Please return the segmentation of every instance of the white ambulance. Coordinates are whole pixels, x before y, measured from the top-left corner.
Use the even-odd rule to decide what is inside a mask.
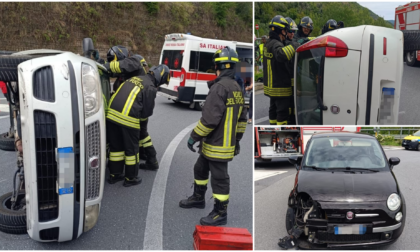
[[[159,94],[171,100],[190,104],[190,107],[197,110],[201,110],[209,90],[207,82],[215,79],[216,77],[213,67],[212,59],[214,54],[217,50],[228,46],[236,50],[238,54],[240,62],[236,64],[236,72],[242,79],[245,85],[252,82],[253,60],[253,44],[233,41],[229,41],[203,38],[191,35],[183,34],[170,34],[165,36],[165,42],[162,49],[160,60],[160,64],[165,64],[170,68],[171,78],[168,85],[162,85],[159,89]],[[245,97],[245,104],[249,104],[249,97]]]
[[[417,31],[420,35],[420,2],[412,2],[401,6],[397,7],[395,11],[395,17],[394,28],[403,31]],[[414,66],[419,64],[420,60],[420,50],[412,50],[416,48],[404,48],[405,54],[405,60],[408,66]],[[420,36],[417,34],[417,44],[420,44]],[[404,46],[412,47],[413,45],[404,43],[406,44]]]
[[[398,121],[399,104],[403,70],[403,33],[398,30],[375,26],[363,25],[330,31],[301,46],[296,50],[295,61],[295,96],[296,118],[297,124],[303,125],[396,125]]]
[[[255,127],[255,140],[254,159],[260,161],[270,161],[274,158],[288,158],[292,156],[303,156],[307,144],[313,134],[331,132],[360,132],[361,127],[350,126],[344,127],[322,127],[318,126],[312,127],[284,127],[272,126],[266,127]]]

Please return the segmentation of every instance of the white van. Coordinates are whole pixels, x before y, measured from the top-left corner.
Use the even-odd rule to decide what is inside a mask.
[[[252,83],[253,61],[253,44],[233,41],[229,41],[203,38],[191,35],[183,34],[170,34],[165,36],[165,42],[162,49],[160,60],[160,64],[165,64],[170,68],[171,78],[168,85],[162,85],[159,89],[159,94],[177,102],[189,103],[191,108],[201,110],[203,106],[209,90],[207,84],[207,82],[216,78],[213,68],[212,57],[217,50],[228,46],[236,50],[238,54],[240,63],[236,65],[236,71],[245,83]],[[245,97],[245,104],[249,104],[249,98]]]
[[[403,32],[396,30],[377,26],[364,25],[355,27],[345,28],[331,31],[301,46],[296,50],[295,67],[295,92],[296,120],[298,125],[396,125],[398,121],[399,104],[403,70]]]

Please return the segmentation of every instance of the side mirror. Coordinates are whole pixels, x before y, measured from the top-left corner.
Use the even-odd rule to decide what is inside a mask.
[[[398,164],[400,163],[400,159],[397,157],[392,157],[389,159],[389,163],[391,167],[392,170],[393,166],[399,165]]]
[[[91,38],[84,38],[83,41],[82,45],[83,49],[84,56],[89,58],[91,53],[94,49],[93,42]]]
[[[295,166],[297,170],[302,160],[302,156],[290,156],[288,159],[291,164],[295,165]]]

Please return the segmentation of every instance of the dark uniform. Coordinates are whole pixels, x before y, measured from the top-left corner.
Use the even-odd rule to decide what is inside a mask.
[[[303,17],[298,25],[298,30],[294,36],[293,40],[296,41],[298,41],[302,44],[314,39],[316,38],[314,37],[309,37],[313,29],[313,22],[311,18],[307,16],[306,16],[304,17]],[[303,27],[310,29],[310,31],[308,35],[306,35],[303,31]]]
[[[292,97],[290,100],[289,113],[289,117],[287,121],[288,126],[289,125],[294,125],[296,124],[295,113],[295,109],[294,88],[294,72],[295,58],[294,56],[290,62],[286,66],[289,72],[291,77]],[[293,19],[289,18],[291,17],[287,17],[285,18],[289,24],[289,29],[287,33],[295,32],[297,30],[297,26]],[[291,45],[293,40],[286,36],[286,46]]]
[[[213,81],[208,82],[209,92],[204,106],[202,112],[202,116],[197,125],[192,132],[188,144],[189,148],[195,152],[192,146],[196,142],[200,141],[199,151],[200,155],[194,167],[194,194],[187,199],[180,202],[180,206],[184,208],[189,208],[194,207],[201,208],[205,208],[205,201],[204,197],[209,179],[209,173],[211,173],[211,184],[215,201],[214,209],[208,216],[201,219],[200,222],[203,225],[223,225],[227,223],[227,205],[229,201],[230,185],[230,179],[228,173],[228,162],[232,160],[234,156],[239,153],[239,143],[245,131],[247,123],[246,110],[244,107],[244,99],[242,91],[235,80],[235,63],[239,62],[237,54],[233,49],[228,47],[217,51],[213,59],[220,73],[218,77]]]
[[[281,41],[279,35],[283,29],[287,29],[289,25],[283,16],[278,15],[272,19],[269,27],[273,29],[269,33],[270,36],[264,47],[264,58],[263,62],[264,66],[264,94],[270,98],[269,119],[271,125],[286,125],[291,113],[292,88],[291,81],[292,77],[289,69],[296,50],[299,45],[297,42],[293,41],[287,46],[285,40]]]

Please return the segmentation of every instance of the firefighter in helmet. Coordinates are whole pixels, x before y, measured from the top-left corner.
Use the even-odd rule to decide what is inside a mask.
[[[240,150],[239,142],[245,131],[247,123],[246,110],[244,107],[244,99],[242,91],[235,80],[235,64],[239,62],[237,51],[229,47],[216,51],[213,57],[217,78],[208,82],[209,92],[204,106],[202,111],[202,115],[197,125],[192,132],[188,141],[188,148],[195,153],[194,144],[200,141],[199,150],[199,156],[194,168],[194,193],[188,198],[180,201],[179,206],[183,208],[205,208],[205,196],[210,172],[211,178],[211,186],[213,190],[214,204],[213,210],[205,217],[200,220],[201,225],[225,225],[227,222],[227,207],[229,202],[230,182],[228,171],[228,162],[232,160],[235,155],[239,154]]]
[[[262,64],[263,60],[263,49],[267,39],[267,36],[265,35],[264,34],[261,38],[261,42],[259,46],[259,50],[260,54],[259,55],[259,60]]]
[[[294,94],[294,56],[287,66],[290,73],[292,90],[292,97],[290,100],[290,113],[287,124],[292,125],[296,124],[295,115]],[[286,20],[289,24],[289,29],[287,30],[286,45],[289,45],[293,40],[295,33],[298,29],[296,24],[294,20],[289,17],[285,17]]]
[[[290,106],[292,97],[292,91],[290,65],[295,53],[296,48],[299,47],[299,43],[293,40],[286,44],[286,37],[290,25],[284,17],[280,15],[278,15],[273,18],[269,24],[270,31],[269,35],[269,39],[265,45],[264,50],[264,59],[263,63],[264,75],[264,94],[270,98],[269,116],[270,124],[275,125],[284,125],[288,123],[288,120],[291,114],[291,110]]]
[[[292,41],[296,31],[298,30],[297,26],[295,22],[292,18],[288,17],[285,18],[288,23],[289,23],[289,29],[287,30],[287,34],[286,41]]]
[[[303,44],[315,38],[316,37],[310,37],[310,35],[313,30],[313,22],[311,18],[307,16],[303,17],[298,25],[298,30],[295,35],[294,38],[298,43]]]
[[[322,34],[323,34],[330,31],[337,29],[338,27],[337,21],[336,21],[333,19],[329,19],[323,27],[322,30]]]

